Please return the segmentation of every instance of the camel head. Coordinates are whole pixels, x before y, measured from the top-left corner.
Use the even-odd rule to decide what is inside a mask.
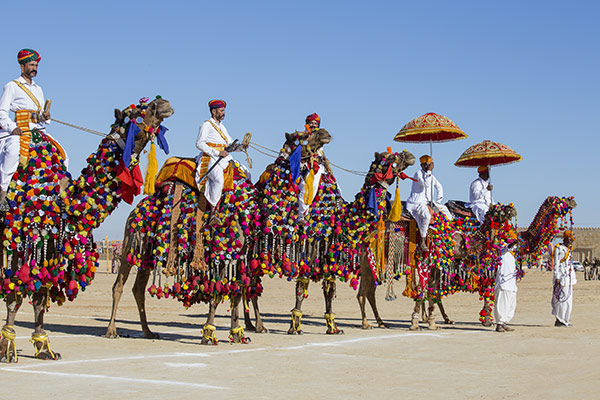
[[[484,225],[488,225],[495,224],[495,225],[502,224],[512,219],[517,217],[517,211],[513,204],[513,203],[506,204],[496,203],[498,204],[491,205],[485,218]]]
[[[396,178],[399,177],[405,178],[403,171],[408,167],[415,164],[415,158],[413,154],[405,150],[399,153],[382,152],[373,154],[375,158],[372,163],[365,179],[365,185],[378,184],[386,188],[393,183]]]
[[[291,133],[285,133],[286,140],[283,149],[287,154],[291,154],[296,149],[298,145],[302,145],[301,154],[301,159],[304,161],[317,154],[317,153],[323,146],[331,141],[331,136],[327,130],[323,129],[311,132],[303,131],[298,131]]]
[[[115,122],[112,126],[112,138],[115,138],[114,134],[118,135],[118,139],[126,143],[131,124],[135,124],[139,130],[135,136],[133,150],[135,156],[139,155],[149,141],[155,137],[161,126],[162,121],[171,116],[174,112],[169,101],[157,96],[157,98],[148,103],[148,98],[142,98],[138,105],[131,105],[123,110],[115,109]]]

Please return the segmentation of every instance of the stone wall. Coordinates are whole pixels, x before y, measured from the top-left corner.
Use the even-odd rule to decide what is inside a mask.
[[[582,262],[586,259],[591,260],[595,257],[600,258],[600,228],[574,228],[573,231],[575,234],[576,238],[573,250],[573,259]]]

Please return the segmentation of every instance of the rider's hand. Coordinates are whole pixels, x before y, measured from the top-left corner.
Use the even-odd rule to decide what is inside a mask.
[[[230,154],[227,151],[223,150],[219,152],[219,157],[223,157],[224,158],[228,156]]]
[[[491,191],[493,190],[493,185],[491,184],[489,184],[487,188],[490,192]]]
[[[16,128],[12,131],[12,135],[21,136],[22,134],[23,133],[21,129],[17,127],[18,128]]]
[[[50,118],[50,112],[48,111],[43,111],[41,114],[41,116],[43,121],[47,121],[50,120],[51,116]]]

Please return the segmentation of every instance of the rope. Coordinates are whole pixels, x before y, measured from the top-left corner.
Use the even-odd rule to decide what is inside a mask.
[[[16,346],[14,341],[16,337],[16,333],[12,325],[5,325],[0,332],[0,339],[7,339],[7,346],[5,352],[5,357],[7,362],[10,362],[10,351],[12,350],[14,357],[14,362],[17,363],[18,361],[18,357],[16,349]]]
[[[34,344],[35,354],[36,358],[46,347],[49,354],[51,355],[52,359],[56,360],[58,358],[55,354],[51,349],[49,344],[49,340],[47,334],[43,334],[33,333],[30,342]],[[37,344],[42,344],[38,347]]]

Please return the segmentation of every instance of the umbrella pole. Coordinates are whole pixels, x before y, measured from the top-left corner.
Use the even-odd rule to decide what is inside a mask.
[[[430,204],[431,208],[435,211],[433,199],[433,174],[432,177],[430,185]],[[432,141],[430,138],[430,156],[433,163]]]

